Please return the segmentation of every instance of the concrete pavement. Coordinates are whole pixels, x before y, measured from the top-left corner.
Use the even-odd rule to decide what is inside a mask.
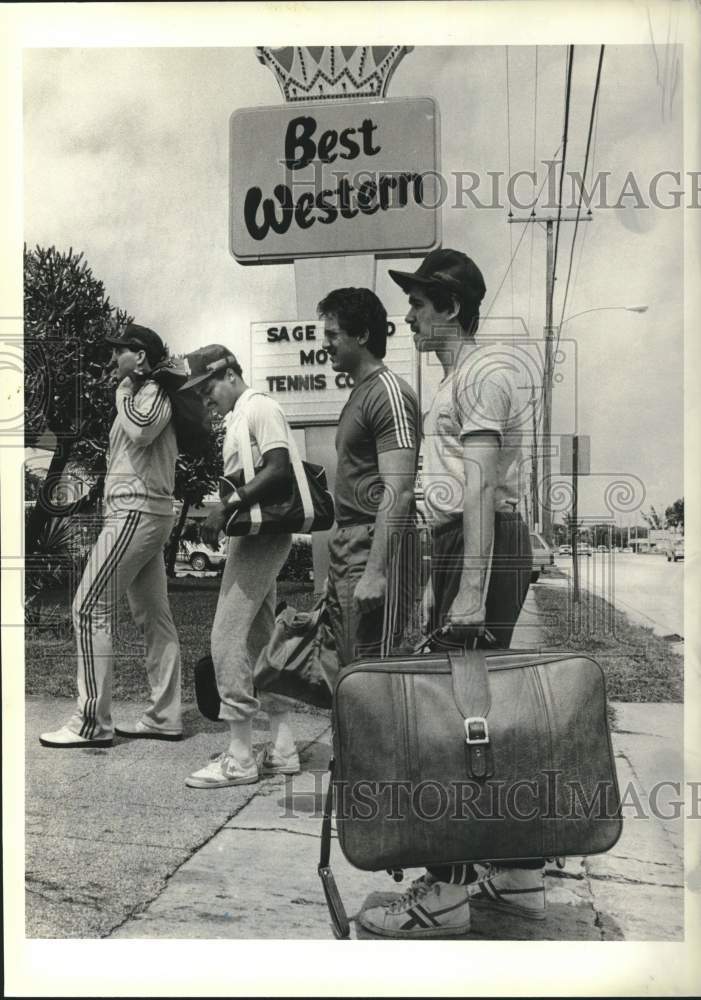
[[[321,804],[330,749],[330,730],[327,716],[298,713],[295,720],[305,773],[293,779],[272,778],[253,786],[207,791],[185,788],[183,778],[222,745],[225,736],[218,725],[200,720],[194,707],[186,713],[187,739],[175,744],[120,740],[109,750],[49,750],[38,745],[37,734],[65,719],[72,703],[45,698],[27,700],[27,938],[266,938],[329,939],[332,933],[317,874]],[[549,917],[541,924],[479,912],[473,915],[472,939],[679,941],[683,939],[682,819],[674,819],[669,788],[652,804],[660,781],[682,781],[682,705],[617,705],[613,739],[625,816],[623,837],[609,853],[597,857],[569,859],[563,871],[549,865],[546,878]],[[396,884],[384,873],[366,873],[350,868],[334,839],[332,865],[349,914],[404,889]],[[114,716],[121,720],[136,717],[138,704],[117,704]],[[253,732],[257,743],[266,740],[266,722],[260,717]],[[354,936],[371,936],[354,926]]]
[[[332,742],[328,713],[295,712],[295,729],[304,769],[300,777],[267,779],[256,785],[216,790],[188,789],[183,779],[226,743],[224,726],[204,720],[193,705],[185,713],[186,738],[178,743],[118,739],[111,749],[51,750],[39,746],[38,733],[56,728],[72,713],[72,700],[30,696],[26,703],[26,934],[28,938],[194,939],[249,938],[328,939],[333,935],[317,874],[322,803]],[[470,938],[507,940],[682,941],[684,936],[683,811],[674,805],[682,796],[683,704],[616,704],[612,737],[623,804],[624,832],[617,845],[605,855],[568,859],[563,871],[549,864],[546,876],[548,915],[544,924],[475,911]],[[384,873],[362,873],[347,864],[334,837],[332,866],[349,915],[399,893],[416,873],[409,872],[399,887]],[[532,588],[514,635],[513,647],[538,648],[543,642]],[[113,710],[117,723],[137,719],[142,705],[121,702]],[[254,741],[261,746],[268,737],[267,720],[261,716],[254,723]],[[354,923],[353,936],[371,936]]]

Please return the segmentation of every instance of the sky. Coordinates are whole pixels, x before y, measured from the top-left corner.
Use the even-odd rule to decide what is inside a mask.
[[[530,170],[534,161],[552,157],[562,141],[566,43],[575,43],[568,164],[581,171],[600,40],[607,40],[594,157],[596,170],[612,172],[611,190],[618,192],[629,170],[645,185],[660,170],[682,170],[682,105],[686,97],[688,138],[696,144],[697,93],[684,95],[676,53],[660,43],[684,42],[686,81],[698,78],[698,25],[689,14],[694,0],[499,3],[290,4],[0,4],[0,116],[17,156],[17,175],[0,187],[1,234],[12,242],[0,273],[0,319],[21,316],[21,241],[82,250],[114,302],[162,333],[177,352],[214,340],[226,340],[246,363],[251,322],[295,315],[296,299],[292,265],[241,267],[228,250],[228,121],[234,109],[282,104],[274,76],[255,58],[255,44],[413,44],[438,33],[441,46],[414,47],[392,77],[388,97],[432,96],[440,105],[443,172]],[[568,377],[555,387],[554,431],[590,434],[593,475],[581,485],[581,506],[593,514],[603,509],[606,488],[624,493],[634,476],[644,485],[629,505],[660,510],[682,494],[683,272],[697,264],[691,240],[684,251],[682,211],[629,208],[595,210],[594,221],[579,228],[577,251],[561,340]],[[230,991],[233,953],[237,988],[257,992],[270,979],[269,996],[305,975],[337,984],[337,954],[311,953],[298,941],[288,956],[279,942],[271,964],[269,942],[246,941],[246,955],[238,956],[236,941],[205,942],[195,955],[180,942],[158,942],[166,962],[153,963],[154,941],[130,942],[129,960],[106,967],[102,942],[82,942],[79,959],[59,941],[45,954],[16,930],[14,953],[32,969],[26,995],[36,992],[36,977],[46,975],[45,994],[61,984],[127,983],[127,991],[199,989],[216,979],[215,992]],[[449,962],[358,963],[347,972],[348,990],[374,992],[389,974],[393,988],[426,983],[426,991],[485,989],[552,991],[554,981],[570,982],[573,965],[585,990],[597,994],[659,980],[660,967],[678,994],[690,993],[690,962],[667,963],[651,943],[622,955],[558,945],[557,950],[513,953],[500,942],[501,967],[474,959],[474,949],[453,951]],[[442,208],[443,245],[463,249],[478,261],[487,282],[484,328],[528,329],[534,344],[541,337],[545,316],[545,242],[541,228],[529,226],[510,272],[506,271],[522,227],[507,224],[507,209],[456,208]],[[21,449],[3,446],[3,565],[16,570],[21,554]],[[17,571],[3,577],[3,641],[22,616]],[[404,315],[405,301],[382,260],[377,267],[377,291],[391,315]],[[6,831],[8,871],[21,874],[24,846],[21,826],[12,823]],[[555,314],[559,318],[573,226],[562,226]],[[694,618],[687,621],[687,699],[694,699]],[[3,677],[3,695],[12,708],[22,699],[22,670]],[[24,739],[22,711],[11,711],[4,721],[13,747]],[[582,312],[626,305],[648,305],[643,315],[617,310]],[[698,402],[691,391],[685,400],[691,421],[697,416]],[[698,167],[698,144],[687,150],[690,170]],[[694,561],[687,558],[684,578],[691,588]],[[687,362],[698,349],[692,335],[687,340]],[[509,49],[507,102],[506,41],[521,43]],[[21,667],[22,643],[10,655]],[[696,485],[689,476],[687,502]],[[537,102],[534,82],[537,41]]]
[[[27,243],[81,249],[113,302],[159,332],[178,353],[212,341],[228,343],[247,366],[251,322],[296,316],[294,269],[289,263],[241,267],[228,252],[229,117],[235,109],[282,104],[282,95],[270,70],[259,63],[253,48],[116,48],[25,49],[24,58],[24,235]],[[564,319],[592,310],[563,324],[560,342],[568,375],[554,392],[553,433],[582,433],[591,437],[591,476],[580,484],[580,509],[588,516],[607,515],[606,497],[617,496],[621,524],[653,504],[660,512],[683,493],[683,210],[636,207],[632,197],[594,211],[593,221],[580,225]],[[390,98],[432,96],[438,104],[441,124],[440,163],[451,194],[442,209],[443,245],[465,250],[481,267],[487,285],[482,332],[527,333],[539,340],[545,320],[545,236],[541,226],[508,225],[505,180],[497,207],[456,206],[454,172],[474,171],[480,175],[479,197],[488,198],[490,173],[537,169],[539,188],[563,139],[566,48],[552,46],[506,46],[416,46],[396,69],[387,93]],[[656,44],[606,47],[591,169],[609,172],[609,202],[617,202],[631,170],[647,203],[650,180],[661,171],[682,171],[682,85],[674,70],[681,52]],[[599,46],[577,45],[573,65],[567,169],[582,171]],[[404,316],[407,302],[386,271],[402,262],[379,260],[375,288],[391,316]],[[574,224],[561,224],[554,317],[560,319]],[[658,189],[667,201],[676,183],[668,177]],[[525,178],[516,189],[526,201],[533,189]],[[647,305],[641,315],[617,307]],[[511,270],[506,269],[522,236]]]

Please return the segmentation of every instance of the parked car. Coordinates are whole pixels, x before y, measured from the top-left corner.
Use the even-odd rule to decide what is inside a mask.
[[[677,539],[671,544],[666,553],[667,561],[675,561],[684,560],[684,537]]]
[[[572,547],[568,544],[560,545],[559,552],[560,555],[572,555]]]
[[[227,540],[222,538],[218,549],[214,549],[202,542],[182,541],[182,549],[184,554],[183,558],[194,570],[199,571],[222,567],[226,559],[227,551]]]
[[[587,543],[579,543],[577,546],[577,555],[592,556],[592,551],[591,546]]]
[[[608,552],[609,550],[608,546],[603,544],[601,544],[597,546],[596,551],[599,552]]]
[[[552,549],[538,532],[530,532],[530,538],[533,556],[533,566],[531,576],[531,582],[535,583],[546,567],[554,564],[554,553]]]

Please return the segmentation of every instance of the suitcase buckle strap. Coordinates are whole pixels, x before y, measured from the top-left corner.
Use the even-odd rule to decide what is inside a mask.
[[[471,746],[476,745],[484,745],[489,743],[489,734],[487,721],[484,717],[478,716],[465,718],[464,725],[466,736],[466,743]]]

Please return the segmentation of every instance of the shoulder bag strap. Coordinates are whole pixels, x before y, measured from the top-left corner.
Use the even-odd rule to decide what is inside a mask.
[[[239,399],[237,405],[241,408],[240,412],[245,423],[245,429],[239,435],[239,446],[245,484],[249,482],[254,478],[255,474],[251,441],[251,432],[248,414],[245,404],[254,393],[251,389],[245,391]],[[249,508],[250,524],[250,535],[259,534],[262,522],[262,514],[260,504],[254,504]]]
[[[304,467],[289,424],[285,419],[290,459],[301,500],[304,514],[304,521],[299,531],[304,534],[310,531],[315,517],[313,503]],[[250,440],[250,424],[246,407],[243,412],[248,428],[248,433],[242,449],[242,461],[246,483],[253,477],[255,473],[253,466],[252,450]],[[260,505],[256,505],[250,509],[251,521],[251,533],[259,533],[262,518]],[[244,400],[248,401],[253,395],[262,395],[269,399],[266,394],[249,389],[240,397],[239,404]],[[254,509],[256,513],[254,522]]]
[[[303,523],[299,530],[301,534],[310,532],[315,518],[315,513],[306,473],[291,429],[288,424],[287,428],[290,459],[301,500],[304,516]]]

